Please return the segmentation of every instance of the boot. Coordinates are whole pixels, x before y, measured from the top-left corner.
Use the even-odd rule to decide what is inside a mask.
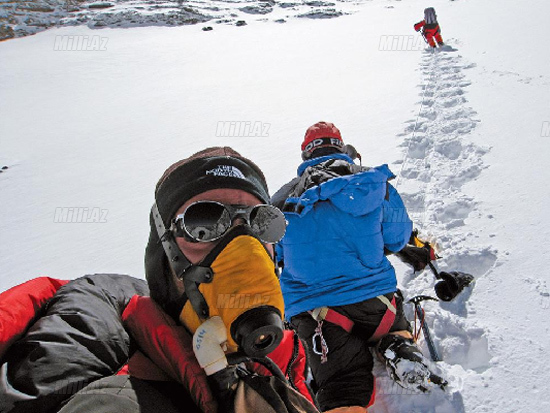
[[[388,334],[380,340],[377,349],[384,361],[388,372],[391,378],[398,384],[404,388],[416,391],[425,392],[429,391],[431,374],[426,361],[419,348],[410,340],[394,334]]]

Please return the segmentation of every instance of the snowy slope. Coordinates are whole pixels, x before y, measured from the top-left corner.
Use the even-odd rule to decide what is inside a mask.
[[[550,139],[544,125],[550,121],[550,52],[540,43],[550,35],[547,19],[550,7],[546,0],[531,0],[526,14],[524,2],[508,0],[431,1],[438,13],[449,50],[433,54],[416,41],[386,50],[387,36],[415,36],[411,24],[421,19],[424,1],[374,1],[357,6],[358,13],[329,20],[290,19],[286,24],[255,21],[245,27],[217,26],[208,33],[196,27],[89,30],[85,27],[55,28],[31,37],[0,43],[0,166],[9,166],[0,175],[0,291],[40,274],[69,279],[91,272],[121,272],[143,277],[143,251],[148,235],[148,214],[156,181],[171,162],[209,145],[230,145],[256,161],[265,172],[272,192],[294,175],[299,159],[299,145],[306,127],[319,120],[333,121],[342,131],[345,141],[356,145],[368,165],[387,163],[399,177],[397,183],[422,234],[437,239],[442,257],[439,268],[467,271],[476,276],[476,285],[451,303],[426,303],[428,322],[444,360],[438,367],[451,382],[448,394],[410,395],[391,385],[381,365],[376,366],[380,394],[371,412],[514,412],[549,411],[550,374],[545,367],[549,338],[548,314],[550,303],[548,271],[550,225],[545,206],[548,199],[546,161],[550,153]],[[404,264],[396,263],[405,296],[434,292],[432,273],[413,274]],[[103,51],[54,51],[57,36],[99,36],[107,41]],[[261,124],[265,133],[236,136],[217,130],[220,121]],[[78,223],[56,222],[56,209],[84,207],[97,218]]]

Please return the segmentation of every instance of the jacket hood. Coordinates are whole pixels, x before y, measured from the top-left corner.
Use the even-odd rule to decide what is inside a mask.
[[[307,214],[317,202],[328,201],[341,210],[354,216],[366,215],[380,207],[387,195],[388,187],[388,181],[395,177],[387,165],[383,165],[372,168],[364,168],[356,173],[334,177],[308,189],[297,198],[289,198],[286,202],[297,203],[299,215]],[[340,159],[353,164],[352,160],[346,155],[336,154],[307,161],[300,165],[298,172],[301,176],[305,173],[307,168],[331,159]]]
[[[316,165],[331,159],[341,159],[353,164],[352,158],[345,154],[332,154],[327,156],[318,157],[308,160],[299,165],[297,172],[298,176],[301,176],[307,168],[307,167]]]

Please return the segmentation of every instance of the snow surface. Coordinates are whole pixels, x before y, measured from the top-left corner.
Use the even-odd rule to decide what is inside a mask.
[[[95,272],[122,272],[143,278],[143,253],[149,232],[148,215],[156,182],[169,164],[209,145],[229,145],[256,161],[265,172],[272,192],[293,177],[300,161],[299,146],[306,127],[319,120],[333,121],[341,130],[346,141],[355,145],[368,165],[387,163],[399,177],[396,183],[423,235],[437,241],[440,251],[439,269],[469,271],[477,281],[451,303],[426,302],[427,321],[444,361],[434,366],[451,382],[448,392],[413,395],[392,384],[382,364],[375,365],[379,397],[370,412],[550,412],[550,374],[548,364],[550,294],[548,269],[550,229],[546,160],[550,154],[550,52],[543,42],[550,37],[548,0],[521,2],[516,0],[398,1],[375,0],[356,6],[357,13],[327,20],[290,19],[284,24],[252,19],[246,27],[218,25],[206,33],[198,26],[91,30],[85,26],[60,28],[0,43],[0,167],[7,166],[0,174],[0,291],[39,275],[68,279]],[[448,50],[431,54],[417,39],[411,25],[420,19],[425,6],[436,7]],[[416,275],[401,262],[395,262],[405,296],[433,293],[434,277],[428,270]],[[100,36],[101,50],[54,50],[58,36]],[[217,129],[219,121],[262,125],[246,136],[228,136]],[[87,208],[88,222],[56,222],[56,208]],[[410,42],[385,51],[383,36],[397,36]]]

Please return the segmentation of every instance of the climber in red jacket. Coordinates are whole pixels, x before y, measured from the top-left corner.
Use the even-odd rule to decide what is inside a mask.
[[[424,10],[424,20],[419,22],[414,25],[414,28],[417,32],[422,30],[422,34],[428,43],[432,48],[436,48],[436,41],[438,46],[443,46],[444,44],[441,34],[440,26],[439,26],[436,13],[433,7],[429,7]]]
[[[253,162],[227,147],[206,149],[169,167],[158,182],[150,218],[151,232],[145,254],[146,281],[125,275],[111,274],[88,275],[68,282],[44,277],[35,279],[0,294],[0,412],[69,413],[109,413],[114,412],[171,413],[267,411],[267,400],[297,407],[287,411],[318,412],[306,383],[306,357],[303,345],[293,331],[283,329],[284,305],[273,259],[273,244],[283,236],[286,224],[282,213],[270,205],[265,176]]]

